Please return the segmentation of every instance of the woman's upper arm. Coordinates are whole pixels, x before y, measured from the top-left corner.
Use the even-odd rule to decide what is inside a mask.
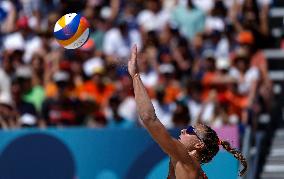
[[[146,128],[149,132],[153,139],[157,142],[164,152],[168,154],[171,157],[184,163],[190,163],[192,162],[191,158],[188,153],[188,152],[183,144],[179,141],[171,136],[170,135],[169,133],[160,121],[158,120],[159,119],[152,121],[144,124]]]

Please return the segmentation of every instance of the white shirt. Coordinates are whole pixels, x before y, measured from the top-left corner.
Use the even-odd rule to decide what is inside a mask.
[[[137,17],[137,21],[138,23],[144,30],[149,31],[155,30],[156,31],[161,31],[165,26],[169,20],[170,18],[170,12],[164,10],[157,13],[156,14],[151,11],[146,9],[140,12]]]
[[[8,74],[1,68],[0,69],[0,82],[1,80],[0,87],[0,102],[5,103],[11,103],[12,98],[11,95],[11,80]]]
[[[130,97],[125,98],[121,103],[119,106],[118,110],[118,114],[125,119],[128,120],[136,122],[137,118],[138,120],[138,115],[136,109],[136,103],[134,97],[128,96]]]
[[[157,84],[158,80],[158,75],[155,71],[151,71],[148,73],[141,72],[140,75],[140,77],[142,81],[146,88],[147,87],[153,87]]]
[[[217,30],[223,32],[225,28],[225,24],[223,20],[221,18],[213,16],[207,16],[205,22],[205,29],[208,30],[212,31],[213,30]]]
[[[40,38],[36,36],[32,37],[28,39],[24,39],[24,38],[21,33],[17,32],[16,32],[6,36],[3,43],[4,48],[8,50],[24,50],[25,53],[24,54],[23,59],[25,63],[30,63],[33,55],[36,52],[42,47],[42,42]]]
[[[121,58],[125,61],[128,57],[129,56],[131,47],[135,44],[137,44],[138,48],[138,50],[140,49],[142,45],[140,33],[136,30],[131,30],[129,33],[129,38],[130,44],[127,44],[126,40],[123,37],[120,31],[116,28],[113,28],[106,32],[105,37],[103,43],[103,50],[105,54],[114,56],[118,58],[118,59]]]
[[[223,37],[218,43],[216,46],[215,52],[215,56],[217,59],[220,58],[229,58],[229,42],[227,38]]]
[[[214,2],[215,4],[214,0],[193,0],[193,4],[198,8],[202,10],[207,13],[207,12],[211,11],[214,6]]]
[[[194,5],[194,6],[203,11],[206,13],[210,11],[214,6],[214,0],[192,0],[192,1]],[[187,6],[187,0],[179,0],[179,4],[182,5]]]
[[[241,79],[241,75],[237,68],[231,68],[230,72],[229,73],[231,76],[238,80],[238,90],[241,94],[245,94],[248,93],[251,87],[252,83],[260,78],[259,75],[259,71],[257,67],[252,67],[246,71],[244,75],[243,80]]]
[[[195,125],[197,123],[198,117],[202,109],[202,107],[204,108],[203,111],[203,113],[201,115],[201,121],[204,122],[209,122],[214,112],[214,105],[213,103],[209,103],[205,104],[197,103],[197,102],[193,100],[189,100],[187,104],[188,106],[191,119],[191,125]],[[202,106],[203,104],[204,106]]]
[[[163,5],[163,8],[162,6],[163,10],[167,11],[171,11],[175,8],[176,2],[176,0],[164,0],[162,1]]]
[[[172,112],[165,112],[161,107],[156,99],[153,99],[152,102],[157,117],[166,128],[170,128],[174,127],[174,125],[172,121]]]

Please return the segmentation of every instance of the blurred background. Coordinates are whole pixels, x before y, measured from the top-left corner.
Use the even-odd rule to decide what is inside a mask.
[[[0,178],[20,178],[24,179],[39,178],[78,178],[82,179],[99,178],[165,178],[167,171],[167,158],[143,129],[137,113],[133,92],[132,83],[127,71],[127,62],[131,46],[137,43],[139,52],[139,67],[142,80],[152,100],[157,116],[173,135],[177,135],[181,128],[201,122],[214,128],[222,138],[230,141],[248,158],[249,170],[245,178],[251,179],[258,178],[269,179],[284,178],[284,128],[283,94],[284,82],[284,33],[283,28],[284,0],[118,0],[0,0],[0,6],[0,157]],[[87,18],[91,26],[90,38],[84,46],[75,50],[66,50],[58,45],[53,36],[53,29],[56,22],[62,15],[74,12],[79,13]],[[228,154],[220,152],[211,166],[204,166],[209,178],[238,178],[238,162]]]

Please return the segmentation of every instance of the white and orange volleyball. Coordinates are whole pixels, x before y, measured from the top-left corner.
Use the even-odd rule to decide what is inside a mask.
[[[80,47],[85,44],[89,37],[90,30],[89,28],[90,26],[86,18],[76,13],[70,13],[61,17],[56,23],[54,29],[54,35],[58,43],[62,46],[67,49],[75,49]]]

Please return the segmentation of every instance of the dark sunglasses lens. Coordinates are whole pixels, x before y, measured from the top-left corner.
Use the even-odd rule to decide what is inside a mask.
[[[194,128],[191,126],[189,126],[186,131],[187,134],[194,134],[195,132],[194,133]]]

